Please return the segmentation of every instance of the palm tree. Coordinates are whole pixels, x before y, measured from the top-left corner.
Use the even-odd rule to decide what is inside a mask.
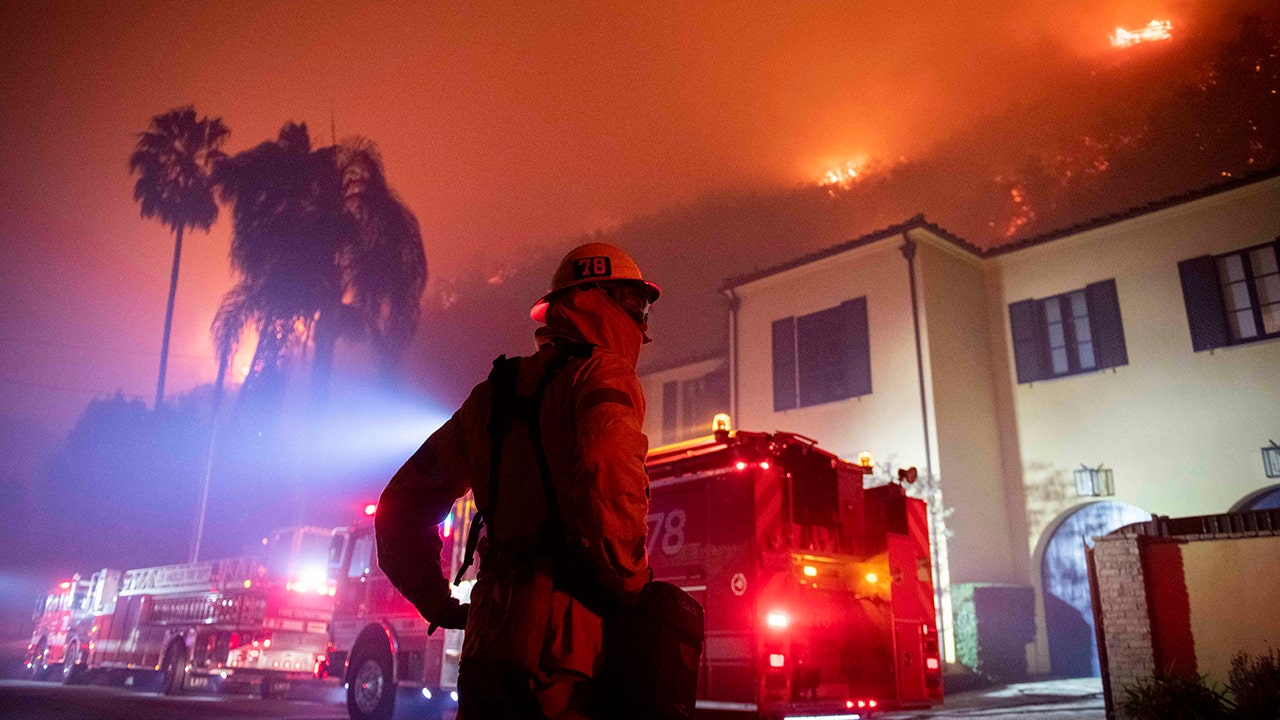
[[[142,218],[156,217],[175,233],[175,242],[162,343],[155,407],[159,409],[163,403],[168,354],[184,230],[190,227],[207,231],[217,217],[218,209],[213,196],[210,175],[213,164],[225,156],[220,150],[230,131],[219,118],[197,118],[194,107],[186,106],[152,117],[148,130],[139,134],[136,146],[128,161],[130,173],[138,176],[134,188],[134,200],[140,202]]]
[[[358,138],[314,150],[305,124],[287,123],[275,139],[219,162],[213,175],[222,199],[233,207],[232,265],[242,279],[224,298],[213,328],[219,353],[229,358],[227,347],[247,326],[258,329],[258,344],[240,398],[257,392],[267,400],[281,391],[283,360],[292,348],[307,344],[314,348],[312,384],[314,404],[323,405],[331,372],[334,346],[340,337],[370,339],[386,373],[393,373],[418,321],[418,303],[426,281],[426,264],[418,222],[387,184],[380,156],[372,142]]]

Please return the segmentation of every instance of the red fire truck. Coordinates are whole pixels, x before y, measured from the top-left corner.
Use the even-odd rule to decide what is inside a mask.
[[[746,712],[761,718],[864,716],[882,708],[930,705],[940,701],[942,689],[925,503],[907,497],[902,483],[914,478],[914,470],[900,474],[900,483],[864,489],[872,460],[852,464],[816,447],[816,442],[795,434],[721,431],[712,436],[653,450],[646,461],[652,489],[648,551],[655,578],[676,584],[692,594],[705,608],[706,638],[697,698],[699,709]],[[337,587],[331,665],[346,684],[349,715],[354,720],[386,720],[398,704],[419,694],[429,716],[454,710],[461,631],[439,631],[428,637],[426,623],[377,568],[372,521],[335,532]],[[473,506],[469,496],[459,501],[440,530],[445,547],[441,563],[450,574],[458,567]],[[464,602],[469,595],[470,580],[454,591]]]
[[[332,624],[332,650],[329,663],[334,675],[344,680],[349,714],[353,720],[388,720],[398,704],[414,703],[424,715],[438,717],[456,712],[458,667],[463,631],[439,630],[429,636],[427,624],[377,566],[373,519],[376,505],[365,506],[365,520],[334,532],[334,551],[337,595]],[[451,578],[460,564],[465,547],[465,533],[475,509],[469,494],[455,504],[452,512],[439,529],[444,545],[441,564]],[[472,580],[465,580],[452,592],[464,602],[468,601]]]
[[[104,568],[85,581],[77,577],[60,585],[44,602],[29,651],[28,665],[38,676],[57,663],[66,681],[86,672],[110,672],[130,683],[135,676],[158,675],[163,692],[254,686],[265,698],[286,692],[291,681],[320,678],[327,672],[327,645],[335,592],[328,565],[332,530],[302,527],[278,531],[263,539],[262,555],[121,571]]]
[[[864,716],[878,709],[932,704],[941,700],[942,686],[925,503],[906,496],[903,484],[914,479],[914,470],[901,472],[899,482],[866,489],[864,479],[871,471],[872,459],[866,454],[855,464],[818,448],[813,440],[791,433],[730,432],[726,423],[715,435],[653,450],[646,461],[652,490],[648,551],[655,578],[681,586],[704,606],[706,635],[697,699],[699,709],[749,712],[763,718]]]
[[[31,642],[28,647],[26,666],[33,679],[46,679],[55,667],[58,671],[58,677],[64,682],[70,682],[74,679],[84,643],[88,641],[93,623],[92,601],[89,596],[90,582],[77,574],[69,580],[58,583],[37,604],[32,618],[36,623]],[[66,662],[67,657],[77,658],[70,663]]]

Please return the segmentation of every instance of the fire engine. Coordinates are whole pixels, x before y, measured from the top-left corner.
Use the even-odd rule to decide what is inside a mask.
[[[864,717],[885,708],[929,705],[941,701],[942,685],[925,502],[907,496],[904,486],[915,478],[914,469],[899,472],[899,482],[864,488],[874,462],[867,453],[853,463],[816,447],[815,441],[796,434],[733,432],[722,415],[714,435],[652,450],[646,461],[652,493],[647,547],[654,578],[679,585],[704,606],[706,634],[697,698],[699,710],[748,713],[761,718],[814,717]],[[371,504],[364,521],[335,533],[337,588],[331,666],[345,680],[349,714],[353,720],[383,720],[392,716],[397,704],[420,694],[433,716],[454,711],[461,630],[428,634],[427,624],[377,568]],[[444,544],[441,563],[450,578],[459,566],[473,505],[469,495],[458,502],[439,530]],[[453,593],[466,602],[472,581],[466,579]]]
[[[456,712],[457,676],[463,633],[456,630],[437,630],[432,634],[417,609],[394,588],[377,565],[373,518],[377,505],[369,504],[362,521],[334,532],[336,600],[332,624],[331,668],[345,683],[349,716],[354,720],[387,720],[394,714],[397,703],[415,702],[425,714],[438,717]],[[469,493],[458,501],[439,529],[443,543],[442,568],[451,578],[461,564],[465,546],[465,532],[476,509]],[[452,589],[455,596],[467,603],[473,580],[467,579]]]
[[[53,665],[60,666],[62,679],[69,682],[87,672],[109,673],[131,683],[135,675],[158,675],[163,692],[173,694],[188,690],[253,686],[265,697],[284,694],[292,681],[319,678],[327,672],[327,646],[335,592],[328,565],[332,530],[304,527],[278,531],[263,539],[261,555],[127,570],[104,569],[83,580],[78,576],[57,586],[39,610],[27,663],[34,676],[44,676]]]
[[[884,708],[929,705],[941,701],[942,687],[925,502],[907,496],[904,486],[915,479],[914,469],[899,472],[899,482],[866,488],[874,460],[865,452],[855,464],[817,447],[816,441],[796,434],[730,431],[727,416],[718,416],[714,435],[652,450],[647,460],[651,491],[648,552],[654,578],[681,586],[704,606],[706,635],[697,697],[699,709],[749,712],[763,718],[867,715]]]

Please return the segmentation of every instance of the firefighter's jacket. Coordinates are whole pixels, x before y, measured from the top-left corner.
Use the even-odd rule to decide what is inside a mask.
[[[648,441],[641,429],[645,406],[635,367],[645,331],[600,290],[570,294],[550,306],[545,325],[536,332],[539,352],[520,361],[516,395],[531,398],[555,351],[554,342],[591,344],[590,357],[573,357],[546,388],[540,411],[543,442],[564,527],[564,541],[607,598],[640,591],[650,577],[645,547],[649,489],[644,464]],[[593,676],[600,650],[601,617],[552,582],[551,560],[539,554],[539,535],[547,518],[542,481],[525,423],[517,419],[502,446],[499,501],[480,554],[492,553],[491,562],[483,561],[473,590],[462,655],[509,663],[545,680],[559,670]],[[487,429],[493,392],[488,381],[476,386],[461,408],[396,473],[380,498],[376,516],[378,562],[391,581],[426,617],[449,591],[438,561],[443,546],[436,529],[455,501],[471,488],[479,508],[489,507],[490,436]]]

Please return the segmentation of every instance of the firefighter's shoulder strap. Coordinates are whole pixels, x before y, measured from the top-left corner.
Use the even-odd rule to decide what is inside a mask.
[[[503,448],[506,437],[512,432],[512,419],[517,417],[526,423],[534,446],[549,516],[555,526],[560,524],[560,511],[549,482],[550,469],[542,443],[539,416],[541,404],[546,388],[558,373],[575,357],[590,357],[593,346],[583,343],[559,343],[553,346],[553,355],[542,375],[532,398],[524,398],[517,395],[516,385],[521,357],[509,358],[502,354],[495,359],[488,378],[492,391],[492,405],[487,429],[491,439],[487,507],[478,509],[469,528],[464,559],[454,579],[456,586],[472,564],[480,532],[486,526],[493,528],[496,520]]]

